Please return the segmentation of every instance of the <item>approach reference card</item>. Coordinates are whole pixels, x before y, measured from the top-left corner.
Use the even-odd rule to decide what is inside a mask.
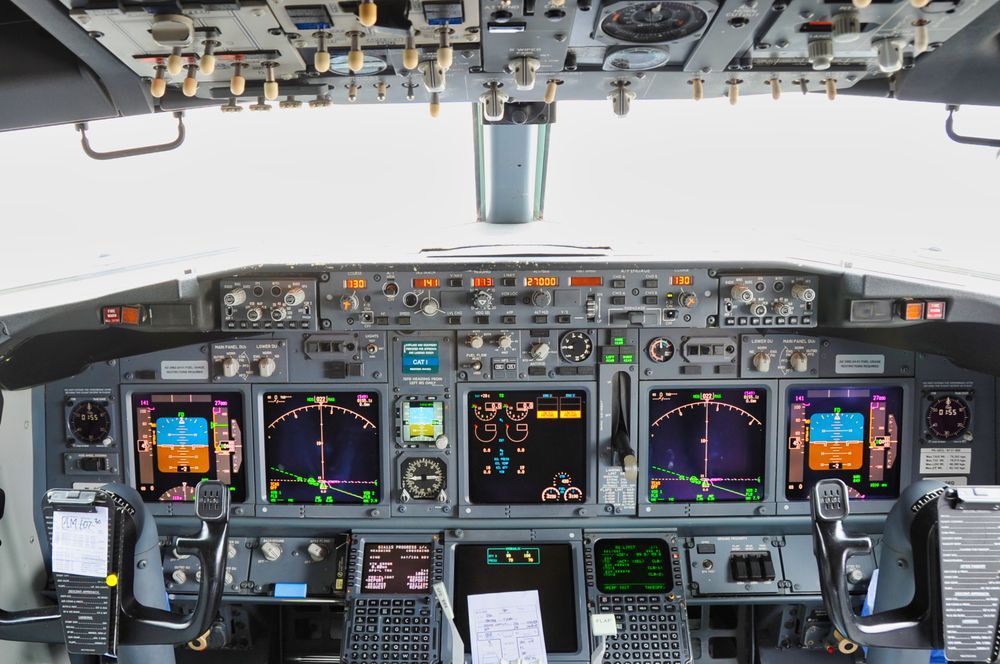
[[[109,526],[107,507],[97,506],[94,512],[70,511],[55,510],[53,514],[52,531],[52,573],[61,573],[81,576],[106,578],[109,569],[108,550]]]
[[[939,538],[941,558],[941,583],[944,624],[945,658],[950,661],[979,662],[995,662],[997,627],[1000,612],[1000,514],[984,509],[955,510],[947,508],[947,501],[941,500],[939,504]]]
[[[469,628],[471,642],[472,664],[506,664],[520,661],[526,664],[547,664],[540,605],[537,590],[469,595],[468,600]]]

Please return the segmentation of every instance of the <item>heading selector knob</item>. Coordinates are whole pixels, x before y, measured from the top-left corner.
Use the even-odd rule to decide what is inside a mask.
[[[682,307],[687,308],[694,308],[698,303],[698,297],[696,293],[690,292],[686,292],[680,294],[679,301]]]
[[[540,342],[532,345],[529,350],[529,354],[534,361],[542,361],[546,359],[551,350],[549,344],[544,342]]]
[[[531,295],[531,302],[534,307],[546,307],[550,305],[552,300],[552,296],[550,292],[546,290],[536,290]]]
[[[342,311],[349,312],[357,309],[359,305],[359,301],[356,295],[343,295],[340,300],[340,306]]]
[[[492,296],[488,291],[481,290],[473,292],[471,302],[473,308],[478,309],[487,309],[491,307],[492,303]]]

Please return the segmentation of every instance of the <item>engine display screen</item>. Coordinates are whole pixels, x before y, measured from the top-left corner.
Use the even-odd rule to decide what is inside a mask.
[[[444,433],[443,412],[443,402],[435,400],[407,400],[402,402],[400,410],[401,426],[401,438],[404,443],[433,443]]]
[[[585,501],[587,488],[587,434],[586,393],[573,390],[538,391],[537,390],[473,392],[468,395],[468,446],[469,490],[471,502],[485,504],[577,503]]]
[[[649,500],[653,503],[753,502],[763,500],[766,462],[767,391],[759,388],[706,388],[656,389],[649,392],[649,450],[648,454]]]
[[[900,490],[900,454],[903,390],[900,386],[796,388],[788,391],[788,421],[786,498],[790,500],[807,500],[812,488],[819,479],[838,478],[846,483],[851,499],[897,498]]]
[[[550,653],[577,652],[579,643],[578,639],[575,570],[572,549],[568,544],[534,544],[525,546],[483,545],[459,545],[455,547],[454,576],[454,606],[455,622],[465,644],[465,651],[470,652],[468,597],[477,594],[538,590],[546,651]]]
[[[374,504],[380,501],[381,468],[379,395],[371,390],[319,394],[303,392],[268,392],[263,395],[264,447],[264,460],[267,501],[273,504],[290,503],[337,504]]]
[[[363,560],[361,592],[373,594],[417,594],[430,592],[431,583],[432,552],[430,544],[418,543],[366,543]]]
[[[195,497],[197,484],[203,479],[219,480],[229,487],[233,503],[246,501],[245,456],[242,393],[227,393],[134,393],[131,398],[135,465],[136,487],[145,502],[192,502]]]
[[[597,587],[600,592],[609,594],[628,593],[666,593],[672,589],[670,554],[667,543],[660,539],[608,539],[599,539],[594,545],[594,560]]]

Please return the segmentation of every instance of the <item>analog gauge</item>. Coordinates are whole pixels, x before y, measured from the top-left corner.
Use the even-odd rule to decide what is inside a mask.
[[[664,47],[642,46],[624,48],[609,54],[604,63],[604,71],[641,71],[654,69],[665,65],[669,59],[669,51]]]
[[[958,438],[967,432],[970,418],[969,408],[965,401],[955,395],[949,395],[935,400],[928,409],[926,422],[927,428],[936,439],[947,440]]]
[[[647,350],[648,355],[653,362],[664,363],[671,359],[674,353],[674,346],[670,340],[661,337],[657,337],[650,341]]]
[[[442,460],[431,457],[415,457],[406,459],[401,463],[400,471],[402,488],[412,499],[425,500],[437,498],[445,487],[447,470],[446,464]]]
[[[608,14],[601,22],[601,28],[607,36],[623,42],[649,44],[676,41],[702,30],[708,22],[708,17],[704,10],[693,4],[668,0],[653,2],[642,2],[624,5]]]
[[[192,502],[195,498],[196,490],[195,486],[190,485],[185,482],[180,485],[167,490],[160,496],[159,501],[164,502]]]
[[[384,71],[387,67],[387,63],[383,60],[364,52],[364,61],[361,70],[356,72],[352,72],[348,64],[348,54],[333,55],[331,58],[330,71],[341,76],[366,76],[378,74]]]
[[[560,339],[559,352],[561,358],[566,361],[577,363],[585,361],[591,356],[593,348],[593,344],[589,335],[583,331],[576,330],[565,333]]]
[[[111,429],[111,417],[105,404],[93,401],[84,401],[75,405],[72,409],[69,416],[69,431],[75,439],[83,443],[94,444],[104,443],[109,437]]]

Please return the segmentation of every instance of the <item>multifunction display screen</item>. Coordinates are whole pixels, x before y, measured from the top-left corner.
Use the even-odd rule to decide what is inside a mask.
[[[416,594],[429,592],[431,583],[432,552],[430,544],[418,543],[366,543],[364,551],[361,587],[361,592],[372,594]]]
[[[400,407],[401,432],[402,443],[433,443],[444,433],[443,410],[443,402],[435,400],[404,400]]]
[[[594,545],[594,561],[597,588],[600,592],[609,594],[630,593],[665,593],[673,589],[669,548],[662,539],[600,539]]]
[[[897,498],[900,490],[900,449],[903,395],[902,386],[838,387],[793,388],[788,391],[788,432],[786,458],[787,477],[786,498],[790,500],[807,500],[811,489],[819,479],[838,478],[846,483],[851,499]]]
[[[587,426],[586,393],[574,390],[536,391],[506,391],[473,392],[468,395],[468,445],[469,493],[471,502],[485,504],[575,503],[585,501],[587,489]]]
[[[454,574],[454,606],[455,622],[465,644],[465,651],[470,652],[468,599],[470,595],[538,590],[546,651],[550,653],[576,652],[578,648],[577,605],[577,588],[572,548],[567,544],[530,544],[526,545],[461,545],[455,546]]]
[[[267,502],[274,503],[351,504],[372,504],[380,501],[380,416],[379,395],[372,391],[322,393],[294,392],[268,392],[263,395],[263,415],[264,461]]]
[[[767,391],[760,388],[705,388],[654,389],[649,392],[649,450],[648,454],[649,500],[653,503],[753,502],[763,500],[766,464]]]
[[[232,502],[246,501],[245,454],[242,393],[134,393],[131,398],[136,485],[145,502],[192,502],[195,497],[197,484],[203,479],[219,480],[230,488]]]

